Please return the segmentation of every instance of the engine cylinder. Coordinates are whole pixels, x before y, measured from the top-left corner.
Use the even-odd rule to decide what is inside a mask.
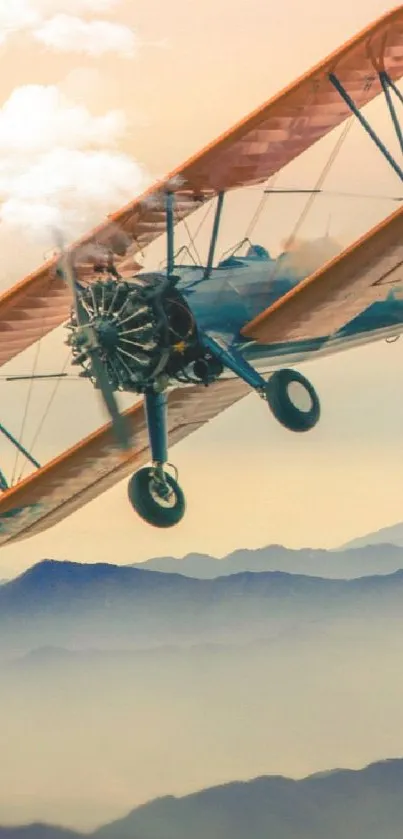
[[[80,291],[80,300],[86,315],[88,325],[94,334],[110,383],[115,390],[142,392],[162,373],[169,376],[175,375],[176,370],[197,357],[197,332],[193,317],[185,301],[176,289],[164,286],[159,276],[145,282],[139,277],[129,283],[109,276],[106,280],[97,280]],[[67,342],[72,347],[73,363],[83,367],[82,375],[92,379],[90,357],[91,350],[86,343],[85,334],[72,316],[68,327],[70,333]]]

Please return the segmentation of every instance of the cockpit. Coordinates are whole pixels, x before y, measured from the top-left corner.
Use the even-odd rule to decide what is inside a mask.
[[[257,262],[261,261],[268,262],[273,262],[267,249],[258,244],[251,244],[243,257],[236,255],[235,253],[224,259],[218,263],[217,268],[248,267],[252,261]]]

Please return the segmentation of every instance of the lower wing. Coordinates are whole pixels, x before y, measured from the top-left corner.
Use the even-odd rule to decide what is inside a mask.
[[[126,412],[130,429],[133,433],[136,443],[133,452],[123,456],[121,450],[117,448],[109,423],[1,495],[0,500],[0,545],[31,537],[55,525],[135,471],[149,460],[148,436],[143,404],[141,400]],[[176,444],[246,395],[250,388],[240,379],[224,379],[208,387],[200,386],[178,388],[168,395],[168,429],[170,445]]]

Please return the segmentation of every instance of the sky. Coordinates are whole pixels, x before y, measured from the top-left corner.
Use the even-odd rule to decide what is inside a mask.
[[[319,0],[286,0],[274,8],[257,0],[204,0],[203,4],[185,0],[133,4],[125,0],[0,0],[0,245],[2,252],[0,289],[7,288],[39,264],[52,247],[48,224],[62,222],[69,238],[83,232],[219,134],[389,8],[379,0],[323,6]],[[83,561],[139,562],[153,556],[206,552],[220,557],[235,549],[281,543],[291,547],[314,546],[335,547],[355,536],[403,520],[403,341],[391,344],[382,343],[303,365],[302,369],[314,382],[322,401],[322,421],[309,435],[293,435],[280,427],[254,393],[173,449],[169,456],[178,468],[188,504],[185,520],[169,532],[154,530],[137,518],[126,501],[125,481],[53,529],[33,539],[0,550],[0,578],[10,576],[45,557]],[[105,421],[96,396],[87,382],[63,382],[52,398],[52,385],[37,382],[32,391],[23,440],[29,447],[49,398],[53,403],[33,451],[42,463]],[[354,125],[326,182],[326,188],[399,196],[399,183],[359,127]],[[307,239],[328,232],[347,245],[396,207],[391,201],[346,200],[319,197],[300,234]],[[302,199],[270,198],[253,235],[276,254],[303,210]],[[226,210],[218,242],[221,253],[242,238],[261,197],[258,189],[233,195]],[[62,329],[51,336],[7,366],[5,372],[60,371],[66,358]],[[337,138],[337,132],[284,170],[277,186],[313,187]],[[15,433],[20,431],[29,385],[0,382],[1,421]],[[395,142],[379,101],[367,110],[393,149]],[[7,443],[0,441],[0,460],[8,476],[23,469]],[[165,254],[160,241],[145,254],[145,267],[156,266]],[[201,253],[207,252],[208,225],[197,240]],[[177,246],[187,241],[178,229]]]

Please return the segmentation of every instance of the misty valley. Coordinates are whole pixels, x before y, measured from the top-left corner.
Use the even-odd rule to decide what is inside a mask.
[[[182,839],[210,835],[218,839],[250,836],[254,839],[345,839],[352,831],[357,839],[397,839],[402,818],[403,682],[400,665],[403,653],[403,570],[367,575],[377,550],[379,571],[398,565],[403,568],[403,547],[373,547],[342,551],[345,567],[349,557],[360,576],[344,579],[275,570],[247,571],[248,551],[236,572],[204,579],[179,574],[126,566],[45,561],[0,586],[1,742],[0,825],[0,838],[61,839],[70,831],[114,839]],[[312,562],[312,556],[275,547],[259,552],[259,565],[280,563]],[[323,551],[314,561],[333,568],[336,554]],[[339,766],[355,770],[340,775],[329,771]],[[366,770],[364,766],[388,758],[396,759]]]

